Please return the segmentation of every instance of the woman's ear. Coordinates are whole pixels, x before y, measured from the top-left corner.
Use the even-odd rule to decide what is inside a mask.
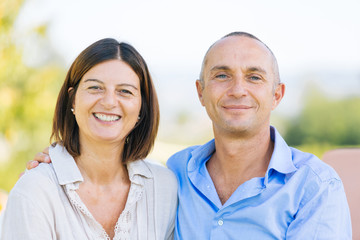
[[[68,93],[70,96],[70,93],[75,89],[73,87],[69,87],[68,89]],[[73,102],[71,110],[74,115],[75,115],[74,109],[75,109],[74,103]]]

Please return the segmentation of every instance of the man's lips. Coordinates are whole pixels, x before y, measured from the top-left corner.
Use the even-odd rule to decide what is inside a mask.
[[[244,110],[253,108],[251,106],[243,105],[224,105],[223,108],[231,110]]]

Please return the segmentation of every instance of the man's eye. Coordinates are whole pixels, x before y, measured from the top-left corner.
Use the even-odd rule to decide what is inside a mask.
[[[219,74],[215,76],[217,77],[215,78],[223,79],[227,78],[227,75],[225,74]]]
[[[255,81],[260,80],[261,80],[261,78],[257,76],[251,76],[248,78]]]

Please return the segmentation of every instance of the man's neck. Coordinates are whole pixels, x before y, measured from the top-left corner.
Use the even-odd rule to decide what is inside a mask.
[[[273,143],[270,138],[270,129],[267,128],[251,136],[242,137],[240,136],[236,138],[225,136],[215,134],[215,146],[216,150],[213,155],[207,163],[207,168],[217,190],[220,199],[223,205],[236,189],[243,183],[255,177],[263,177],[266,173],[273,150]]]

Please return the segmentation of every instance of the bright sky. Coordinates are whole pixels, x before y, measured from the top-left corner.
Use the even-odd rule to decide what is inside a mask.
[[[158,92],[161,106],[168,114],[173,109],[189,111],[200,108],[196,95],[194,82],[198,75],[203,56],[209,46],[223,35],[233,31],[246,31],[255,35],[265,42],[273,51],[278,59],[282,80],[288,84],[286,97],[280,108],[286,111],[296,105],[297,101],[301,101],[298,85],[295,81],[310,72],[324,72],[331,75],[333,71],[340,73],[340,78],[333,81],[333,86],[342,85],[347,86],[343,91],[360,91],[360,0],[354,0],[270,0],[247,1],[237,0],[176,0],[170,1],[146,0],[26,0],[16,26],[17,38],[31,41],[30,56],[38,56],[39,61],[46,61],[48,56],[34,44],[34,39],[26,33],[40,24],[48,24],[49,46],[69,65],[80,52],[91,43],[103,37],[112,37],[131,43],[144,57],[150,67]],[[341,72],[350,77],[344,78]]]

